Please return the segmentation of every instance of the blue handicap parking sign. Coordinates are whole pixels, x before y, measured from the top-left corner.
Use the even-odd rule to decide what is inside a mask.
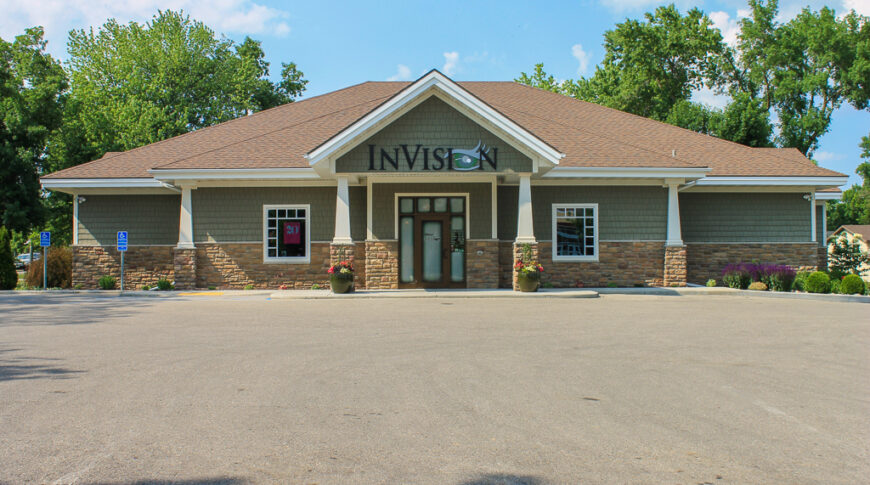
[[[43,247],[47,247],[51,245],[50,231],[42,231],[44,232],[40,232],[40,246]]]
[[[118,251],[126,251],[128,243],[128,231],[119,231],[117,234],[117,247]]]

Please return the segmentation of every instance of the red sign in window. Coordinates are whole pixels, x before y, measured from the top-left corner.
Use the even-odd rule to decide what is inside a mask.
[[[301,223],[299,222],[290,221],[285,223],[283,233],[283,243],[286,245],[295,245],[301,243]]]

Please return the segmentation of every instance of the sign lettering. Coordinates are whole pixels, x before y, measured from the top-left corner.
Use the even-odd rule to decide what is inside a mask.
[[[436,147],[432,148],[417,144],[411,149],[406,143],[393,148],[384,148],[369,144],[369,171],[396,171],[403,170],[414,171],[416,167],[424,171],[438,171],[447,170],[452,171],[497,170],[498,160],[498,148],[488,147],[480,142],[473,148],[467,149],[448,147]]]

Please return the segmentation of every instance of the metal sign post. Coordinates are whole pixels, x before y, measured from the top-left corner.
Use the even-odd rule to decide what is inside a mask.
[[[128,240],[128,231],[119,231],[117,234],[117,249],[121,255],[120,285],[120,289],[123,293],[124,289],[124,255],[127,250]]]
[[[43,286],[44,290],[47,290],[47,256],[48,248],[51,244],[51,236],[49,231],[40,232],[40,245],[43,249]],[[32,265],[32,259],[30,263]]]

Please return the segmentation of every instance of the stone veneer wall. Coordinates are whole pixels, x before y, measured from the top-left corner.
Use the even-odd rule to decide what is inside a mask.
[[[466,282],[467,288],[498,288],[499,284],[500,273],[499,242],[495,240],[466,240]],[[479,250],[482,254],[478,255]]]
[[[512,241],[498,241],[498,259],[499,269],[498,288],[512,288],[513,284],[513,262],[514,250]]]
[[[664,286],[672,287],[679,286],[679,287],[686,286],[687,280],[687,271],[686,250],[686,246],[666,246],[664,256],[664,269],[663,282]]]
[[[195,248],[175,248],[173,257],[175,280],[175,285],[176,289],[194,289],[196,286],[196,278],[197,274],[196,269],[197,256]]]
[[[801,271],[813,271],[817,269],[819,263],[818,244],[814,242],[805,243],[687,243],[687,280],[691,283],[703,284],[709,279],[720,281],[722,276],[721,272],[725,265],[732,263],[749,262],[756,261],[764,263],[786,264],[796,268]]]
[[[174,248],[170,246],[131,246],[128,250],[125,259],[124,283],[125,289],[139,289],[144,285],[154,285],[159,279],[164,278],[172,281],[174,277],[173,253]],[[114,247],[94,246],[72,246],[72,283],[86,289],[98,289],[98,281],[101,276],[108,275],[120,278],[120,254]]]
[[[664,242],[642,241],[623,242],[601,241],[599,245],[599,262],[552,262],[552,242],[539,242],[540,262],[544,267],[543,282],[552,284],[556,287],[605,287],[609,283],[615,283],[620,286],[662,286],[664,282]]]
[[[818,269],[824,271],[828,269],[828,246],[821,246],[817,248],[818,259],[817,263],[818,265]]]
[[[365,246],[365,289],[397,289],[399,277],[398,272],[398,241],[392,240],[378,240],[374,241],[366,241]]]
[[[223,288],[243,288],[250,283],[256,288],[276,288],[285,284],[294,289],[309,289],[315,284],[328,287],[329,283],[327,271],[330,260],[330,243],[311,243],[311,264],[263,263],[263,243],[198,243],[196,250],[196,286],[202,288],[212,286]]]

